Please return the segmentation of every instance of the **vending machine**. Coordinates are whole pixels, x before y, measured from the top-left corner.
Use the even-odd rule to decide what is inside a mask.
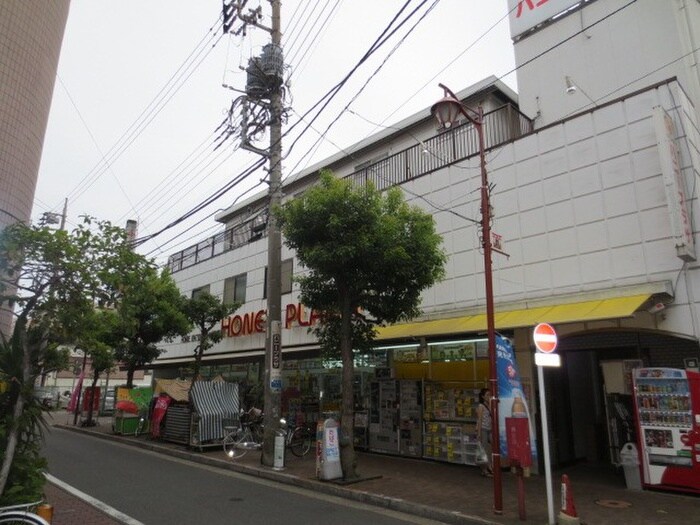
[[[667,368],[640,368],[635,370],[634,377],[635,408],[637,421],[642,480],[644,487],[700,493],[700,374],[696,372]]]

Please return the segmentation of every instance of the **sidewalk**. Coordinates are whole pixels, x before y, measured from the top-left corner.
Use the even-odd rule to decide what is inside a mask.
[[[121,522],[110,517],[95,507],[76,496],[59,487],[51,482],[47,482],[44,487],[45,498],[54,508],[53,518],[50,525],[73,525],[77,524],[92,525],[119,525]]]
[[[144,436],[134,437],[113,434],[108,419],[102,419],[102,425],[88,429],[58,424],[58,427],[109,439],[180,458],[244,473],[401,511],[448,523],[461,524],[476,523],[510,524],[523,523],[519,518],[516,476],[503,470],[503,515],[493,514],[493,479],[481,477],[477,468],[431,461],[362,452],[358,452],[358,472],[367,480],[351,484],[319,481],[316,476],[315,457],[301,459],[287,453],[285,469],[279,472],[260,465],[260,452],[251,452],[234,461],[227,459],[219,446],[201,452],[190,450],[181,445],[152,440]],[[591,525],[607,524],[670,525],[698,523],[700,519],[700,497],[653,491],[631,491],[626,489],[623,475],[609,467],[580,466],[553,473],[554,511],[556,518],[560,505],[560,482],[562,473],[569,476],[577,512],[581,522]],[[544,474],[524,479],[526,519],[529,523],[547,524],[548,516]],[[64,525],[55,519],[61,512],[62,500],[55,503],[47,496],[56,509],[53,525]],[[115,523],[80,519],[72,523]]]

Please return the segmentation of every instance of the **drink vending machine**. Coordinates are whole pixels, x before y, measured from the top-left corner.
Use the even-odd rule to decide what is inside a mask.
[[[700,373],[678,369],[664,368],[639,368],[634,371],[635,412],[638,429],[642,482],[645,487],[700,493]]]

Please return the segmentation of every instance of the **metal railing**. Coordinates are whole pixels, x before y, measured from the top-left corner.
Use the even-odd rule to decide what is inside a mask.
[[[355,184],[363,185],[371,181],[377,189],[382,190],[430,173],[479,154],[477,130],[468,122],[459,126],[450,129],[397,153],[365,167],[347,176]],[[167,263],[170,271],[174,273],[225,252],[255,241],[267,235],[267,214],[265,210],[259,210],[252,218],[170,256]],[[484,114],[484,137],[486,150],[493,148],[514,140],[533,130],[533,122],[510,103]]]
[[[476,129],[468,121],[459,126],[443,132],[393,155],[369,165],[347,176],[353,183],[361,185],[372,182],[377,189],[382,190],[432,172],[479,154],[478,137]],[[484,137],[486,150],[490,149],[516,139],[533,130],[533,122],[510,103],[484,114]]]

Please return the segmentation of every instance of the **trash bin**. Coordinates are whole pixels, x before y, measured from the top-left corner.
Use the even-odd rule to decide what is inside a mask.
[[[634,443],[629,442],[624,445],[623,446],[620,452],[621,464],[624,471],[626,486],[629,490],[642,490],[640,475],[638,450]]]

